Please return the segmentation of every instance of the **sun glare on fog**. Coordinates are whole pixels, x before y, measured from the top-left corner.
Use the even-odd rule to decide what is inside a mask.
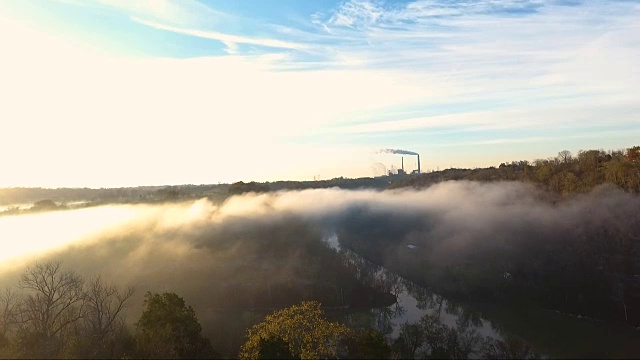
[[[134,217],[139,212],[135,207],[119,206],[117,207],[101,207],[70,211],[60,211],[29,215],[0,217],[0,261],[5,267],[18,262],[27,261],[50,252],[61,249],[67,246],[81,243],[86,241],[90,241],[91,237],[112,228],[116,228],[123,225]]]
[[[44,255],[72,246],[88,245],[105,237],[113,236],[144,227],[146,231],[166,231],[210,220],[216,209],[214,205],[205,199],[195,201],[165,205],[129,205],[107,206],[76,210],[50,212],[37,214],[0,217],[0,265],[5,268],[36,260]]]

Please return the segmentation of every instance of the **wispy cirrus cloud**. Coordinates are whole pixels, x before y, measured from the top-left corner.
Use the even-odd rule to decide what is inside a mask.
[[[116,9],[131,17],[141,17],[155,21],[159,21],[165,24],[170,24],[188,26],[198,26],[205,23],[210,24],[215,24],[227,19],[232,16],[208,6],[197,0],[182,0],[178,1],[166,0],[88,0],[88,2]],[[68,0],[54,0],[57,1],[70,1]]]
[[[169,31],[181,34],[187,35],[219,41],[232,48],[234,53],[237,52],[236,44],[242,44],[255,45],[274,48],[301,50],[305,50],[310,48],[310,46],[301,43],[297,43],[267,38],[258,38],[228,34],[212,31],[182,28],[162,24],[145,20],[140,18],[134,17],[133,20],[141,24],[160,30]]]
[[[517,129],[522,131],[548,129],[551,125],[555,129],[597,125],[603,121],[608,122],[614,121],[619,124],[640,125],[640,105],[632,101],[624,103],[617,102],[606,104],[600,103],[594,106],[589,106],[572,104],[558,105],[529,109],[500,109],[480,110],[460,113],[408,118],[399,120],[372,122],[363,124],[342,126],[331,130],[336,133],[389,133],[412,130],[422,130],[457,127],[462,131],[477,131],[513,129]],[[611,114],[616,114],[614,120]]]
[[[639,116],[638,108],[633,107],[633,99],[640,96],[640,78],[636,70],[640,56],[640,8],[639,2],[619,1],[556,1],[552,0],[422,1],[398,4],[379,1],[361,1],[351,0],[341,4],[331,12],[313,15],[319,30],[339,36],[361,39],[359,43],[346,46],[334,45],[335,63],[348,67],[375,69],[397,68],[412,72],[415,79],[426,87],[444,90],[449,96],[447,100],[429,97],[411,107],[424,110],[447,103],[455,114],[436,117],[406,117],[399,111],[395,119],[382,122],[375,121],[376,116],[372,115],[368,123],[338,127],[339,131],[356,134],[388,133],[456,126],[463,132],[471,128],[501,127],[508,123],[525,130],[532,121],[542,128],[570,120],[578,133],[585,123],[611,124],[629,121],[628,116]],[[484,102],[483,111],[456,112],[456,102]],[[383,114],[387,119],[393,116],[394,108]],[[573,112],[562,110],[571,107]]]
[[[219,28],[233,22],[238,22],[242,20],[237,16],[220,11],[197,0],[182,0],[178,1],[166,0],[141,0],[137,1],[121,0],[88,0],[83,2],[76,0],[50,0],[71,5],[82,6],[105,7],[119,12],[136,23],[150,27],[157,30],[169,32],[222,42],[226,47],[226,52],[231,55],[240,54],[239,45],[252,45],[270,48],[296,50],[302,51],[308,49],[309,45],[273,38],[234,34],[221,31],[211,30],[215,27]]]
[[[434,19],[453,16],[499,14],[527,14],[534,13],[545,6],[555,2],[547,0],[487,0],[465,1],[422,0],[390,5],[382,1],[352,0],[344,2],[333,11],[325,22],[329,25],[342,26],[353,28],[365,28],[375,26],[395,26],[420,22],[429,19]],[[555,4],[561,3],[557,0]]]

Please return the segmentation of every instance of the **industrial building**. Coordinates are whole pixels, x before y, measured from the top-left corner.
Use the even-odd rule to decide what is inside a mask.
[[[394,172],[393,168],[391,168],[393,169],[388,171],[388,176],[406,175],[408,174],[404,167],[404,156],[402,156],[401,159],[401,168]],[[420,155],[416,153],[412,153],[411,155],[416,155],[417,157],[417,169],[413,170],[410,174],[420,174],[421,172]]]

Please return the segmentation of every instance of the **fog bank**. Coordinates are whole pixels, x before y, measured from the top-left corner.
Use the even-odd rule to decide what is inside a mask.
[[[580,248],[577,243],[594,236],[608,237],[613,242],[625,237],[637,243],[640,218],[640,198],[608,187],[600,188],[590,194],[554,204],[553,197],[523,183],[444,182],[423,190],[384,191],[324,189],[233,196],[218,207],[205,199],[193,202],[165,205],[109,206],[96,208],[0,218],[0,228],[3,282],[9,284],[25,265],[48,258],[62,260],[65,267],[86,276],[100,274],[121,284],[135,286],[140,296],[145,291],[175,291],[197,305],[206,307],[237,283],[271,282],[289,283],[308,270],[307,255],[297,244],[310,244],[338,236],[341,245],[365,252],[370,251],[383,262],[409,264],[427,261],[433,274],[460,267],[480,258],[496,273],[508,272],[517,273],[525,265],[517,258],[538,251],[533,244],[540,243]],[[410,252],[407,248],[408,243],[416,247]]]

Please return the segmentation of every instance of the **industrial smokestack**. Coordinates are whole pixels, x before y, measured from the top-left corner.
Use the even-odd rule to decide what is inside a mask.
[[[415,152],[407,150],[399,149],[392,149],[384,148],[377,151],[379,153],[399,154],[404,155],[417,155],[418,159],[418,166],[417,173],[421,173],[421,167],[420,163],[419,154]],[[404,173],[404,168],[403,159],[402,157],[402,169]]]

